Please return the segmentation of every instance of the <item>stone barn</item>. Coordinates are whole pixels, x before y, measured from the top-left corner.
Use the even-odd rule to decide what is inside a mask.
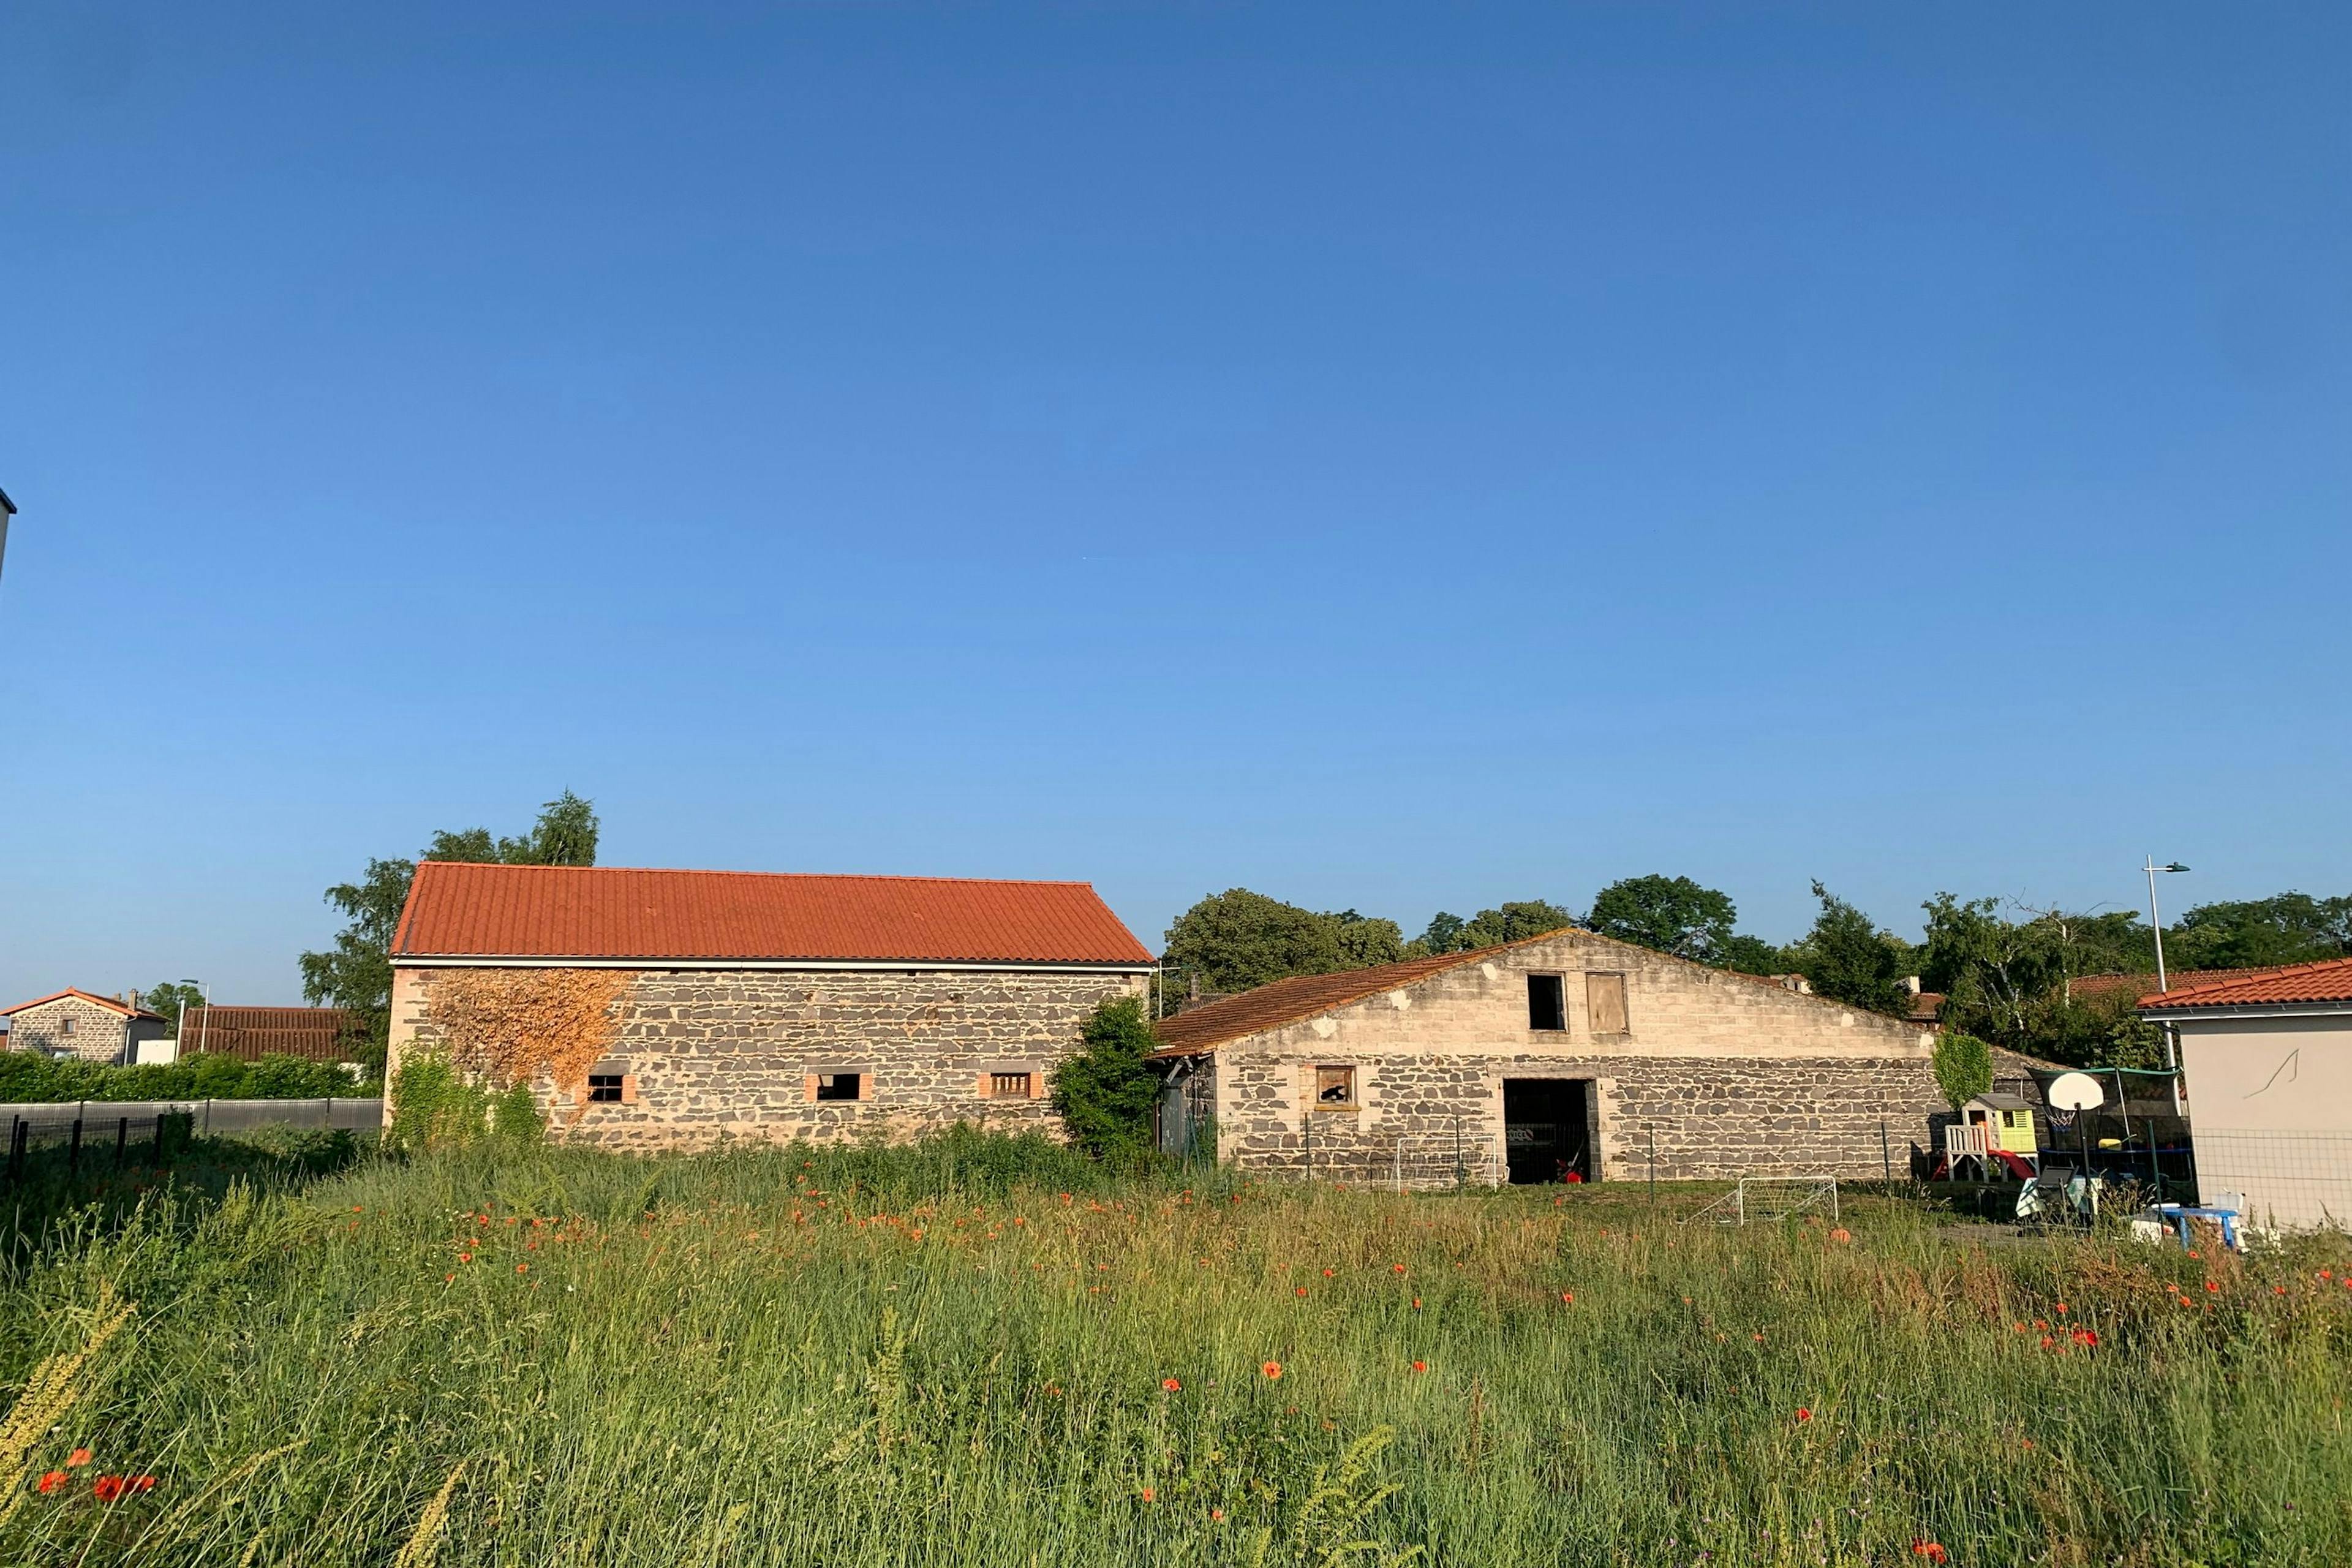
[[[70,988],[0,1011],[9,1026],[0,1039],[9,1048],[108,1064],[134,1065],[140,1058],[141,1047],[170,1038],[172,1027],[163,1017],[140,1006],[138,992],[110,997]]]
[[[417,1050],[447,1050],[459,1064],[531,1082],[558,1137],[641,1149],[703,1143],[729,1135],[774,1141],[908,1135],[964,1120],[1003,1130],[1058,1130],[1045,1093],[1051,1069],[1077,1047],[1080,1024],[1105,999],[1145,994],[1154,959],[1086,883],[427,863],[420,865],[394,938],[390,1072]]]
[[[1246,1168],[1405,1184],[1603,1180],[1804,1173],[1866,1177],[1909,1173],[1909,1151],[1945,1107],[1931,1074],[1932,1028],[1570,929],[1499,946],[1353,972],[1290,978],[1160,1021],[1162,1147],[1206,1146],[1195,1130],[1210,1126],[1218,1156]]]

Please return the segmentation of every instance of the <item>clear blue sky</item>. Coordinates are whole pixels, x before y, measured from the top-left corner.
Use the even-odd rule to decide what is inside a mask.
[[[563,786],[597,801],[608,863],[1089,879],[1147,941],[1201,894],[1234,885],[1402,921],[1534,895],[1580,907],[1610,879],[1658,869],[1726,888],[1759,935],[1800,932],[1817,876],[1906,934],[1937,889],[2131,907],[2145,852],[2192,862],[2169,899],[2348,890],[2346,587],[2352,567],[2352,6],[1899,5],[1837,6],[12,5],[0,17],[0,482],[20,504],[0,592],[0,994],[206,978],[224,1001],[295,1000],[295,953],[334,929],[320,889],[448,826],[518,831]]]

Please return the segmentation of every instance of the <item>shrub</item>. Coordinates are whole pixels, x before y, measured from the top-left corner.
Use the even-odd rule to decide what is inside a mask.
[[[1990,1047],[1980,1038],[1959,1032],[1948,1032],[1938,1037],[1933,1051],[1933,1070],[1939,1089],[1955,1111],[1991,1087],[1992,1076]]]
[[[498,1091],[462,1075],[446,1056],[420,1053],[404,1059],[391,1086],[393,1118],[385,1139],[389,1145],[413,1153],[467,1148],[489,1141],[520,1144],[540,1141],[546,1122],[527,1083],[518,1083]]]
[[[356,1079],[339,1064],[311,1061],[289,1056],[267,1055],[250,1062],[226,1056],[194,1053],[172,1063],[121,1066],[12,1051],[0,1053],[0,1102],[30,1102],[287,1099],[358,1098],[375,1093],[375,1084]]]
[[[1126,997],[1102,1003],[1081,1027],[1082,1051],[1064,1061],[1052,1077],[1052,1101],[1066,1121],[1074,1144],[1098,1157],[1141,1159],[1151,1154],[1150,1113],[1160,1090],[1160,1079],[1143,1058],[1159,1045],[1139,998]]]

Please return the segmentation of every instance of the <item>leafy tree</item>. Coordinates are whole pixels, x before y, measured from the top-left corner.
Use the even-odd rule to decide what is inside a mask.
[[[1787,973],[1795,967],[1785,950],[1762,939],[1742,933],[1735,933],[1726,945],[1719,961],[1721,967],[1746,973],[1764,975]]]
[[[1962,1028],[1981,1028],[2011,1046],[2022,1048],[2032,1032],[2032,1017],[2058,986],[2060,956],[2052,926],[2041,921],[2020,923],[2002,919],[1995,898],[1961,901],[1947,891],[1922,905],[1927,915],[1921,973],[1928,988],[1947,993],[1946,1020]]]
[[[1165,956],[1204,991],[1221,994],[1245,990],[1294,974],[1329,973],[1348,966],[1334,919],[1238,887],[1201,900],[1179,917],[1167,933]]]
[[[1482,910],[1461,928],[1454,952],[1493,946],[1580,924],[1579,917],[1565,909],[1539,900],[1502,903],[1499,909]]]
[[[302,952],[299,960],[305,997],[310,1004],[340,1006],[353,1015],[353,1034],[347,1046],[353,1058],[380,1070],[387,1051],[392,974],[389,948],[414,878],[415,863],[405,859],[371,859],[360,881],[331,886],[323,896],[348,921],[327,951]],[[436,832],[419,859],[481,863],[590,866],[594,863],[599,827],[592,805],[568,790],[544,805],[530,833],[519,838],[494,838],[486,828]]]
[[[1732,948],[1737,907],[1727,894],[1704,887],[1688,878],[1650,875],[1622,879],[1603,889],[1596,897],[1587,921],[1595,933],[1703,963],[1720,964]]]
[[[1352,909],[1318,918],[1332,922],[1333,935],[1342,962],[1337,967],[1349,970],[1371,967],[1399,961],[1402,956],[1403,944],[1400,927],[1394,921],[1363,916]]]
[[[2173,969],[2248,967],[2289,964],[2352,956],[2352,897],[2323,899],[2291,890],[2266,899],[2217,902],[2189,909],[2167,933],[2167,959]]]
[[[1992,1063],[1990,1045],[1979,1037],[1957,1030],[1938,1034],[1933,1049],[1932,1067],[1938,1088],[1953,1109],[1958,1111],[1969,1100],[1989,1090],[1992,1083]]]
[[[1151,1153],[1150,1113],[1160,1091],[1160,1079],[1144,1059],[1159,1044],[1139,998],[1123,997],[1103,1002],[1081,1026],[1081,1051],[1065,1059],[1055,1070],[1051,1081],[1052,1100],[1077,1146],[1098,1157],[1139,1160]]]
[[[1789,954],[1818,994],[1868,1010],[1900,1016],[1908,1009],[1898,981],[1907,973],[1907,946],[1893,934],[1880,930],[1860,909],[1833,895],[1817,879],[1811,889],[1822,908],[1813,927]]]
[[[1410,944],[1413,951],[1411,957],[1440,955],[1464,950],[1468,944],[1461,941],[1461,935],[1467,923],[1463,917],[1444,911],[1434,914],[1422,936]]]
[[[201,988],[193,984],[165,982],[159,984],[142,994],[141,1000],[143,1006],[165,1019],[176,1032],[182,1014],[187,1006],[203,1005]]]

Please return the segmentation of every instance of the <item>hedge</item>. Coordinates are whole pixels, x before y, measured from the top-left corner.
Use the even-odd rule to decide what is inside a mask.
[[[0,1051],[0,1103],[280,1099],[364,1098],[381,1091],[377,1081],[356,1079],[341,1066],[282,1055],[265,1055],[253,1061],[219,1055],[194,1054],[169,1064],[120,1066],[68,1058],[52,1058],[29,1051]]]

